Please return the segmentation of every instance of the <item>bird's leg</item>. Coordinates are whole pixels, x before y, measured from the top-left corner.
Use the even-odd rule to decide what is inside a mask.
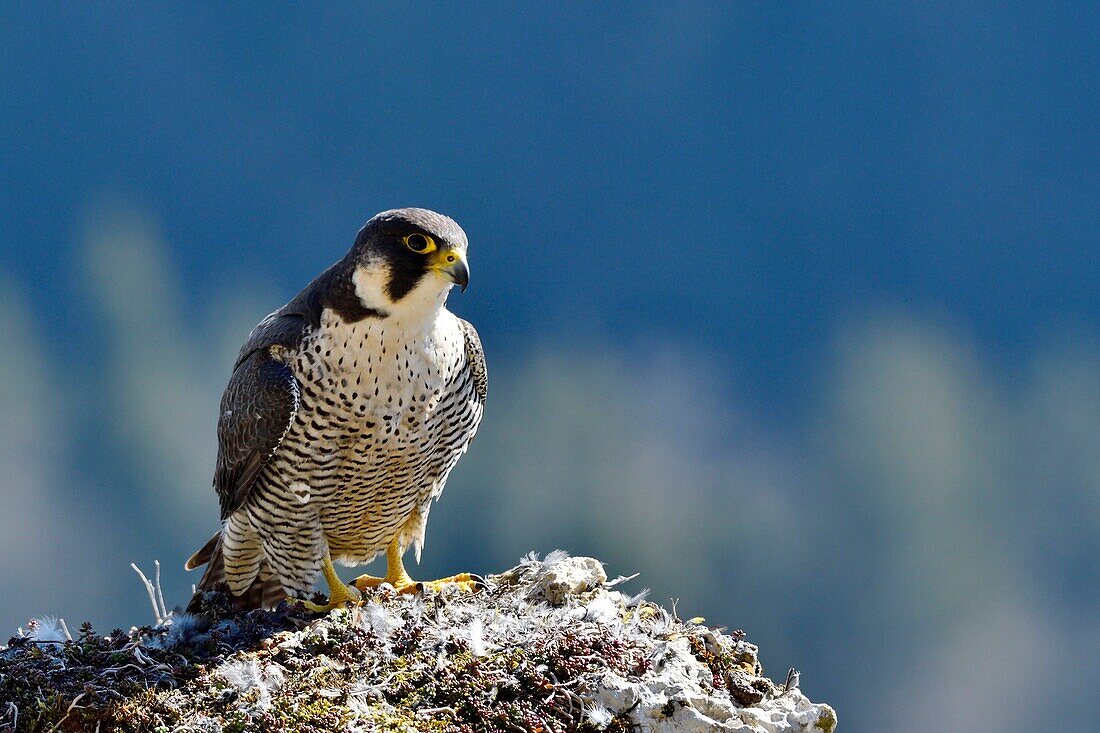
[[[403,564],[402,553],[396,536],[387,547],[387,572],[385,577],[381,578],[367,574],[362,575],[353,580],[352,584],[356,589],[361,591],[371,588],[376,588],[383,584],[388,584],[392,586],[400,593],[414,593],[420,590],[417,583],[410,578]]]
[[[326,613],[336,608],[343,607],[347,602],[358,603],[361,599],[361,595],[357,589],[343,583],[336,572],[330,557],[326,551],[323,562],[323,573],[329,589],[329,603],[320,605],[307,601],[302,601],[303,605],[310,611],[321,613]]]
[[[466,591],[473,591],[484,587],[484,582],[480,577],[465,573],[433,581],[421,582],[414,581],[408,574],[403,564],[402,552],[396,536],[387,547],[387,572],[384,578],[368,575],[361,575],[351,583],[359,591],[378,587],[384,583],[393,586],[398,593],[409,594],[421,592],[426,589],[438,592],[445,586],[454,585]]]

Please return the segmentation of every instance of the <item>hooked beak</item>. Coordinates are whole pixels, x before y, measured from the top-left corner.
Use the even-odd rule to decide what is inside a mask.
[[[469,281],[469,270],[468,265],[463,254],[457,250],[451,249],[444,249],[439,252],[434,269],[438,271],[443,277],[460,286],[462,292],[466,291]]]

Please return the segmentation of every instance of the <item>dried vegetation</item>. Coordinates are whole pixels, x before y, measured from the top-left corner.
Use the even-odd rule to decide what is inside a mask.
[[[730,635],[678,617],[640,596],[621,594],[596,560],[553,553],[543,561],[531,555],[509,572],[489,578],[489,589],[477,594],[447,593],[428,596],[397,596],[380,588],[360,606],[317,617],[287,603],[272,611],[235,612],[220,593],[207,593],[201,616],[167,614],[157,625],[98,635],[86,624],[72,640],[60,623],[45,618],[30,625],[0,650],[0,730],[38,731],[273,732],[392,731],[517,732],[709,730],[777,731],[818,729],[831,733],[836,718],[829,706],[812,704],[796,689],[775,685],[762,675],[755,648],[738,633]]]

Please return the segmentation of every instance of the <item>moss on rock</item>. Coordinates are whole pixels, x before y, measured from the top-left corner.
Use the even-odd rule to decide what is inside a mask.
[[[75,640],[60,640],[32,626],[0,650],[0,724],[30,732],[55,730],[179,731],[284,732],[378,731],[472,733],[479,731],[615,731],[730,730],[805,731],[835,728],[836,716],[828,706],[811,704],[798,690],[777,687],[763,676],[754,645],[702,625],[683,621],[659,606],[620,593],[595,560],[553,553],[543,561],[532,555],[511,571],[489,578],[488,589],[474,595],[452,592],[422,597],[398,596],[382,588],[367,595],[362,605],[318,617],[288,603],[272,611],[235,612],[221,593],[207,593],[201,616],[173,615],[162,624],[99,636],[86,625]]]

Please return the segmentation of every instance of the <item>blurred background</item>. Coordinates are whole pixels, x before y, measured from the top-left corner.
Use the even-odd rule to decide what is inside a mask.
[[[748,631],[772,677],[798,666],[806,694],[837,707],[844,730],[1071,730],[1094,715],[1100,628],[1100,152],[1097,145],[1100,12],[1091,4],[967,6],[934,2],[829,5],[681,4],[671,8],[382,5],[311,8],[4,4],[0,19],[0,626],[5,637],[34,615],[51,614],[106,630],[151,621],[147,598],[128,564],[162,562],[168,605],[185,602],[195,579],[181,565],[218,525],[211,486],[218,398],[248,329],[346,251],[364,220],[381,209],[417,204],[452,214],[470,234],[472,287],[450,305],[480,330],[490,363],[490,400],[480,435],[432,515],[420,577],[504,570],[530,549],[594,555],[687,616]]]

